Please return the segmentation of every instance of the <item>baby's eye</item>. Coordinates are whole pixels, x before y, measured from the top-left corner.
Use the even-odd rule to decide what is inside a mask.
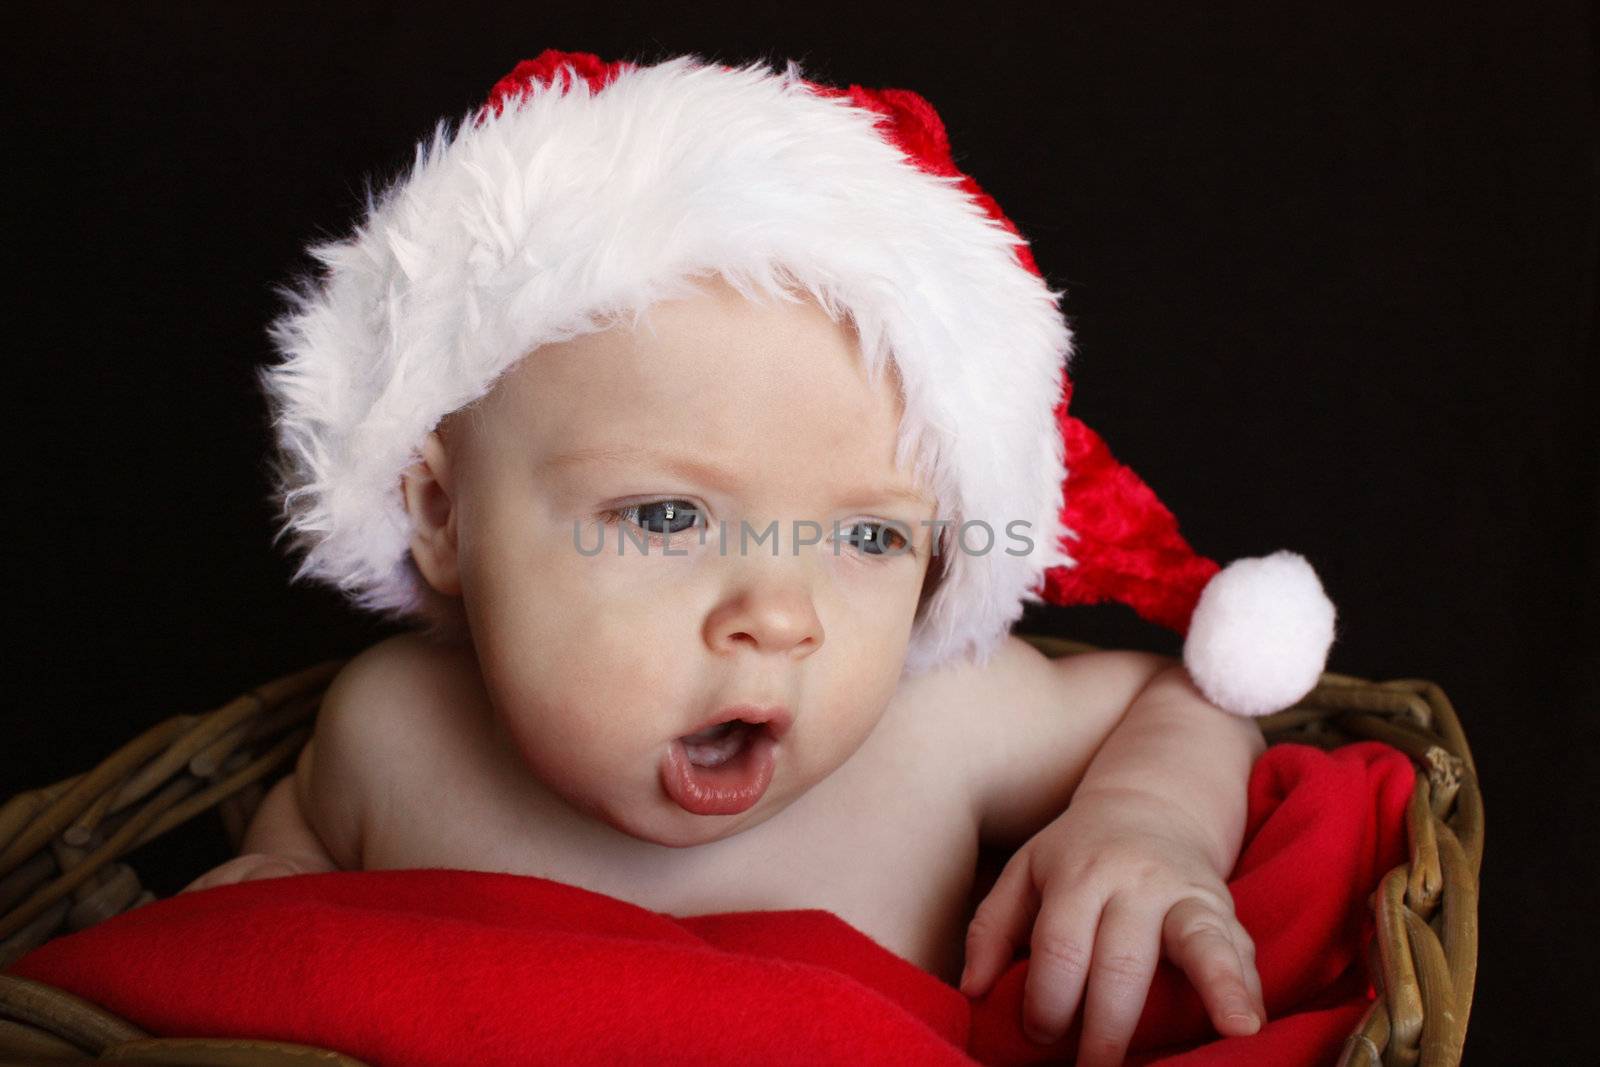
[[[910,555],[908,541],[904,534],[893,525],[882,522],[866,521],[847,527],[843,533],[843,540],[859,549],[863,554],[869,556]]]
[[[668,500],[646,503],[615,509],[611,514],[628,521],[651,533],[668,536],[699,525],[699,512],[691,502],[680,500]]]

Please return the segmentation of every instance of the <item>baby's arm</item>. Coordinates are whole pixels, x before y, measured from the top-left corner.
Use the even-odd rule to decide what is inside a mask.
[[[244,881],[359,867],[361,822],[365,807],[354,771],[361,766],[359,724],[355,710],[363,701],[357,696],[375,681],[369,658],[357,657],[336,676],[322,699],[313,736],[302,749],[295,771],[275,784],[263,798],[242,840],[240,855],[206,873],[184,888],[184,892]]]
[[[1120,1063],[1162,949],[1190,976],[1219,1031],[1252,1033],[1264,1014],[1249,937],[1236,922],[1225,881],[1242,842],[1248,770],[1265,745],[1254,722],[1223,713],[1198,693],[1180,662],[1128,653],[1092,653],[1051,661],[1013,644],[1000,674],[1005,702],[985,724],[988,740],[977,758],[974,785],[982,825],[1004,845],[1030,833],[973,919],[963,991],[981,994],[1005,966],[1016,944],[1029,939],[1032,948],[1023,1023],[1041,1042],[1058,1040],[1083,1003],[1080,1064]],[[1053,819],[1033,801],[1042,795],[1055,807]],[[1064,793],[1072,803],[1061,813]]]
[[[1255,721],[1225,712],[1211,704],[1196,688],[1183,664],[1172,662],[1144,688],[1092,760],[1074,796],[1074,804],[1103,801],[1126,807],[1144,804],[1160,815],[1184,840],[1200,847],[1214,872],[1224,878],[1231,872],[1241,847],[1246,818],[1247,784],[1251,767],[1266,745]]]
[[[333,870],[341,868],[304,817],[297,783],[303,779],[297,770],[277,782],[262,799],[242,841],[239,855],[206,873],[185,887],[185,892],[251,880]]]

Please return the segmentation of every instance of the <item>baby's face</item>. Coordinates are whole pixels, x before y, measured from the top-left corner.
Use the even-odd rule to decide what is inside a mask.
[[[634,837],[679,847],[724,838],[771,818],[844,763],[870,735],[897,686],[930,556],[932,502],[893,461],[900,405],[891,373],[869,388],[853,332],[811,302],[757,306],[718,281],[707,295],[657,305],[636,332],[627,325],[541,348],[503,377],[477,407],[451,417],[443,427],[460,593],[487,691],[505,732],[535,776],[574,807]],[[682,739],[722,717],[763,718],[739,707],[766,709],[775,721],[708,741]],[[908,547],[883,524],[892,521],[912,537]]]

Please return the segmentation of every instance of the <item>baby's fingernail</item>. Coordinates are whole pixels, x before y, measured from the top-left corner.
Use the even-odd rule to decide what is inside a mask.
[[[1258,1017],[1255,1013],[1250,1011],[1236,1010],[1228,1014],[1226,1018],[1230,1023],[1244,1030],[1245,1034],[1252,1034],[1258,1031],[1260,1027],[1260,1022]]]

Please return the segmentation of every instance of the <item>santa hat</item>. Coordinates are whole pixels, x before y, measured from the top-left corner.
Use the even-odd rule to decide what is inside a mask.
[[[1193,552],[1156,496],[1068,411],[1071,332],[1025,241],[993,200],[953,164],[942,122],[928,101],[905,89],[832,88],[756,63],[733,69],[685,55],[648,66],[549,49],[500,80],[482,109],[419,145],[411,171],[374,199],[351,237],[310,249],[325,271],[301,285],[270,332],[283,360],[261,372],[279,443],[277,476],[286,535],[305,556],[295,575],[334,584],[362,608],[398,618],[426,617],[428,597],[408,551],[411,532],[399,478],[442,417],[487,393],[498,376],[539,346],[604,328],[659,301],[694,294],[694,279],[716,273],[747,295],[809,292],[833,317],[850,316],[870,375],[892,359],[905,401],[897,454],[933,492],[947,527],[940,582],[917,616],[906,667],[916,672],[963,657],[985,662],[1030,600],[1066,604],[1119,600],[1149,620],[1187,634],[1183,662],[1207,699],[1237,714],[1259,715],[1291,705],[1316,684],[1333,637],[1334,611],[1306,560],[1288,551],[1221,567]],[[1026,530],[1031,552],[1004,534]]]

